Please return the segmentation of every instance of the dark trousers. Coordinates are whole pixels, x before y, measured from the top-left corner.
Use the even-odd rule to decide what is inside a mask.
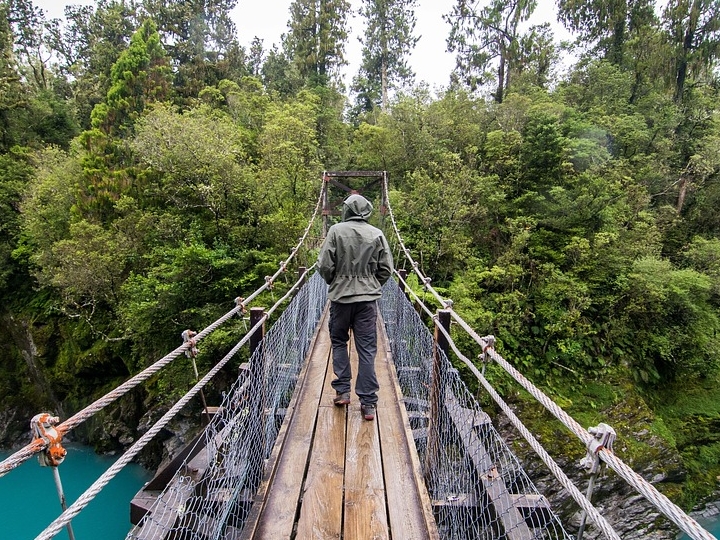
[[[348,349],[349,331],[352,327],[355,346],[358,354],[358,372],[355,387],[355,391],[361,403],[365,405],[375,405],[378,399],[377,394],[379,387],[375,370],[375,360],[377,349],[377,333],[376,329],[377,309],[376,301],[365,302],[345,303],[331,302],[329,328],[332,346],[333,360],[333,367],[336,378],[332,382],[332,387],[339,393],[350,392],[352,375]]]

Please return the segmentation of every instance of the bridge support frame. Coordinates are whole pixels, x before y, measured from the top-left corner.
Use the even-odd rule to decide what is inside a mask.
[[[359,194],[364,195],[372,188],[376,186],[379,182],[383,183],[387,182],[387,171],[323,171],[323,182],[324,182],[322,198],[323,204],[322,214],[323,224],[323,239],[326,235],[329,228],[329,215],[339,215],[337,208],[348,194]],[[367,179],[364,185],[351,186],[338,180],[341,179],[345,182],[353,178],[362,178]],[[386,208],[386,202],[384,198],[385,189],[380,189],[380,214],[385,216]],[[341,198],[330,199],[329,189],[331,185],[343,192]]]

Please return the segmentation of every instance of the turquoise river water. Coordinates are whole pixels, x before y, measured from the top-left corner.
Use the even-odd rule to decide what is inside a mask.
[[[31,540],[44,530],[62,511],[51,470],[47,467],[42,468],[34,457],[0,479],[0,540]],[[150,474],[139,465],[131,464],[124,468],[71,523],[76,540],[123,540],[131,527],[129,518],[131,498],[150,478]],[[80,446],[67,445],[68,455],[59,468],[60,475],[68,505],[72,504],[118,458],[96,455],[91,449]],[[68,533],[64,530],[54,537],[60,540],[68,540]],[[8,456],[9,452],[0,452],[0,461]]]
[[[715,537],[720,539],[720,520],[715,520],[713,521],[699,521],[700,525],[713,534]],[[689,536],[683,535],[680,540],[686,540],[690,538]]]

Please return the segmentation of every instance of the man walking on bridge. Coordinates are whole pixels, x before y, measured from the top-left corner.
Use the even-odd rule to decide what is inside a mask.
[[[334,379],[331,384],[336,391],[334,405],[341,406],[349,404],[352,374],[348,351],[349,331],[352,327],[359,362],[355,390],[361,404],[362,415],[367,420],[374,420],[379,386],[375,371],[375,358],[377,350],[377,301],[381,296],[381,287],[392,275],[393,261],[388,243],[382,231],[366,222],[373,209],[372,204],[361,195],[353,194],[343,202],[343,221],[331,227],[319,254],[318,271],[329,286],[328,296],[331,301],[329,329],[332,344]]]

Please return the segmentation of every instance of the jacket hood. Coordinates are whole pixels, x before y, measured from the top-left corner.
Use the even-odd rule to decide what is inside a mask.
[[[343,204],[343,221],[346,221],[356,219],[367,220],[373,211],[373,205],[366,199],[362,195],[355,194],[348,197]]]

